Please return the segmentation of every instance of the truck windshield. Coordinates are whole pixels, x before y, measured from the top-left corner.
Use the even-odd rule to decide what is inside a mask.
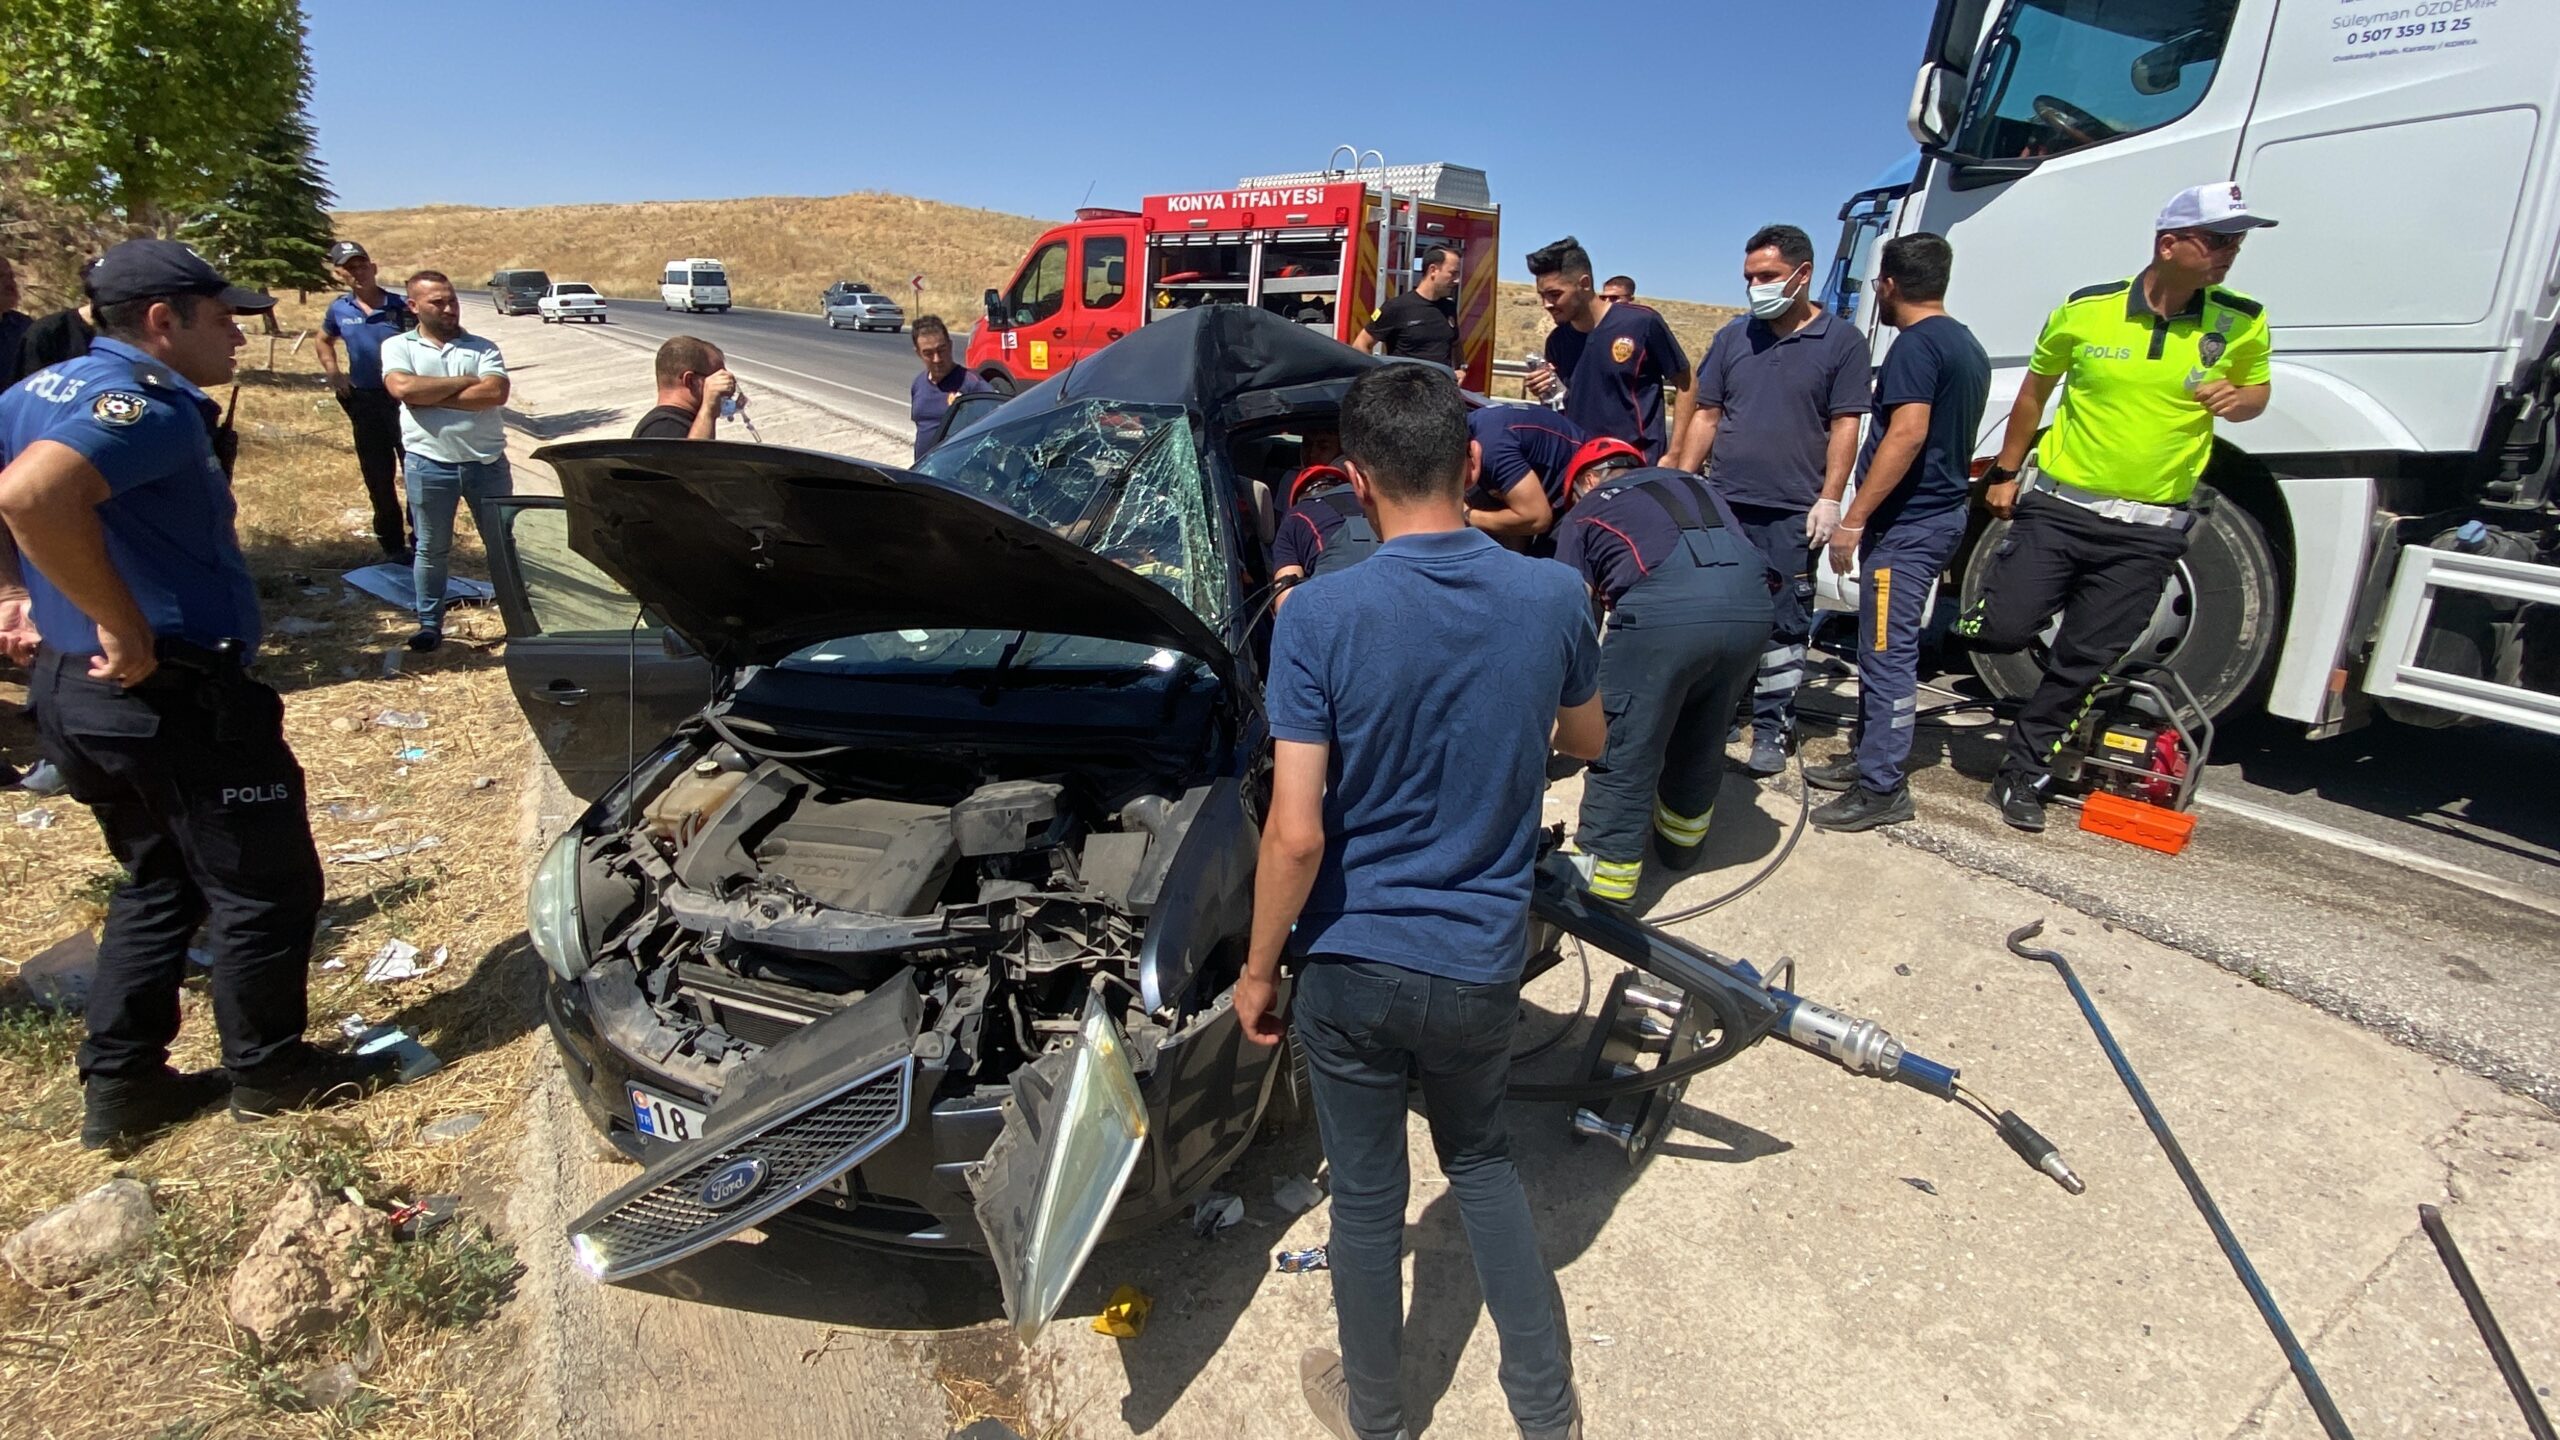
[[[982,498],[1136,572],[1173,594],[1213,629],[1222,624],[1227,594],[1203,476],[1187,413],[1180,407],[1085,400],[1008,423],[1000,421],[949,440],[916,465],[919,472]]]
[[[1978,70],[1974,95],[1952,149],[1962,156],[1979,160],[2050,157],[2168,124],[2194,109],[2209,88],[2230,32],[2239,0],[2011,0]]]

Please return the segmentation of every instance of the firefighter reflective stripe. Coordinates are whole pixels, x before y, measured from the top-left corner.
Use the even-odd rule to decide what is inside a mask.
[[[1916,695],[1907,695],[1891,700],[1889,729],[1904,730],[1913,728],[1916,718]]]
[[[1611,861],[1595,857],[1588,885],[1590,893],[1600,898],[1613,901],[1629,901],[1635,896],[1642,869],[1642,861]]]
[[[1892,572],[1890,567],[1879,567],[1873,571],[1869,579],[1874,588],[1874,619],[1870,650],[1881,653],[1887,649],[1888,619],[1890,613]]]
[[[1710,824],[1711,812],[1705,812],[1693,817],[1679,815],[1657,798],[1653,813],[1653,828],[1666,840],[1680,847],[1695,847],[1703,842]]]
[[[1800,682],[1806,647],[1801,642],[1769,648],[1763,652],[1754,689],[1757,694],[1791,693]]]

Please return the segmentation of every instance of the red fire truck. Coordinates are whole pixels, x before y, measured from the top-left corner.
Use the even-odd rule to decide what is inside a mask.
[[[1256,304],[1349,342],[1387,299],[1412,285],[1419,255],[1438,244],[1465,256],[1458,306],[1462,384],[1483,391],[1491,377],[1499,216],[1481,170],[1434,162],[1246,178],[1232,189],[1148,196],[1138,211],[1090,208],[1038,238],[1005,289],[986,291],[987,319],[971,336],[964,362],[1003,391],[1035,384],[1152,319],[1203,304]]]

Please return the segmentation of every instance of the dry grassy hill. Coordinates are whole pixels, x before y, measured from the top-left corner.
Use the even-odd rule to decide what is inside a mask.
[[[905,281],[914,273],[926,276],[923,309],[965,323],[980,315],[983,290],[1002,285],[1048,221],[881,193],[500,209],[451,205],[336,214],[337,234],[365,244],[390,275],[427,267],[445,270],[468,287],[502,266],[540,267],[559,279],[584,279],[613,294],[654,294],[665,259],[693,254],[725,260],[739,304],[789,310],[813,310],[817,293],[833,279],[857,278],[905,299]],[[1506,282],[1499,289],[1496,354],[1515,360],[1539,348],[1548,325],[1528,285]],[[1642,296],[1663,312],[1694,359],[1733,309]]]

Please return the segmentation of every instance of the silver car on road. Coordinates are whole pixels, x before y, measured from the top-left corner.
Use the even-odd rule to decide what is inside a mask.
[[[895,334],[904,328],[905,318],[902,307],[879,292],[860,292],[836,296],[826,303],[824,313],[829,329],[852,328],[865,331],[881,328]]]

